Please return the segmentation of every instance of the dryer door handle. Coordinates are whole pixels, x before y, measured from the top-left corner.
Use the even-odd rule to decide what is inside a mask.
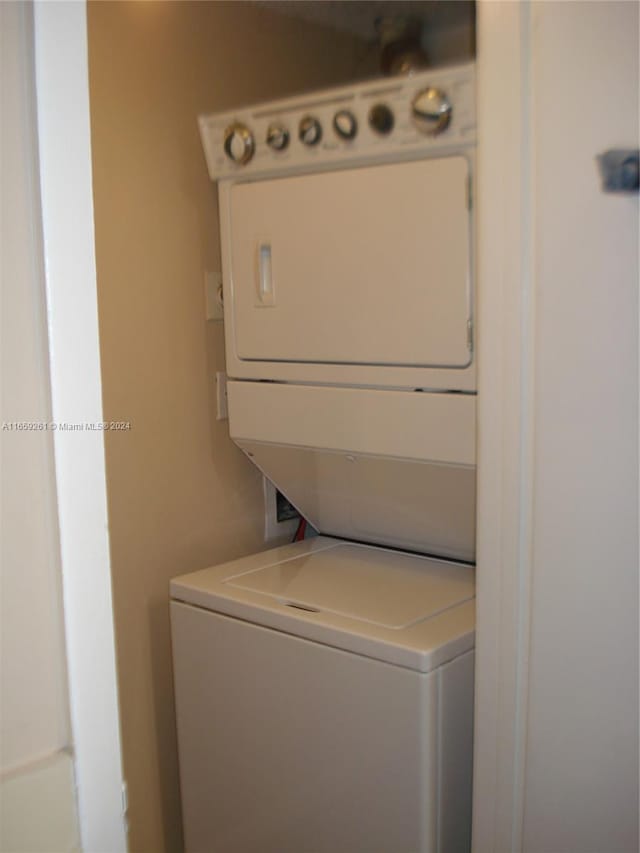
[[[273,276],[272,253],[271,243],[268,241],[260,241],[258,245],[258,300],[257,305],[266,307],[275,305],[275,297]]]

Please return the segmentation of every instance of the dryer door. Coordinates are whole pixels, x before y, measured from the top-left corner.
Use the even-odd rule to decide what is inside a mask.
[[[471,315],[470,278],[471,233],[468,193],[470,164],[462,155],[418,161],[231,185],[227,197],[227,242],[226,299],[231,299],[235,355],[243,361],[465,368],[471,361],[468,327]]]

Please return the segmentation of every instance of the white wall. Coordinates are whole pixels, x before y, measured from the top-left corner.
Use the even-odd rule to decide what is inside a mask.
[[[0,849],[13,851],[34,849],[72,850],[77,842],[74,781],[68,748],[70,735],[60,578],[60,566],[52,432],[10,429],[13,422],[45,424],[51,420],[48,350],[36,136],[32,8],[27,4],[0,4],[2,47],[2,321],[2,508],[1,614],[0,671],[1,675],[0,750],[2,819],[0,823]]]
[[[632,853],[638,844],[638,198],[602,194],[594,156],[607,148],[638,146],[638,4],[621,2],[515,3],[482,2],[479,7],[478,51],[480,144],[479,161],[480,269],[478,603],[474,810],[474,850],[537,853]]]
[[[622,2],[533,3],[533,90],[535,338],[535,453],[528,726],[524,813],[524,850],[536,853],[552,850],[594,853],[638,850],[638,198],[602,194],[593,157],[609,147],[638,147],[638,4]]]
[[[2,540],[2,671],[1,762],[5,770],[65,746],[69,738],[62,625],[52,432],[10,431],[10,421],[47,422],[50,418],[45,294],[42,267],[42,242],[38,219],[39,206],[33,77],[30,8],[21,4],[2,4],[3,178],[2,253],[3,274],[2,307],[2,453],[3,487]]]

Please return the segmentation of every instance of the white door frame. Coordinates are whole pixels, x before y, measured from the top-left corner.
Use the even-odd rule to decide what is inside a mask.
[[[85,2],[35,2],[34,10],[37,116],[53,416],[58,426],[54,439],[66,646],[69,682],[72,741],[82,849],[96,853],[119,853],[126,850],[118,702],[116,677],[103,433],[98,429],[64,430],[62,424],[101,424],[103,420],[101,392],[92,185],[86,14]]]
[[[478,7],[478,123],[480,128],[478,152],[478,425],[477,608],[473,848],[476,853],[516,853],[522,849],[528,667],[530,579],[532,559],[533,467],[533,364],[532,213],[533,209],[530,128],[531,7],[529,3],[480,0]]]

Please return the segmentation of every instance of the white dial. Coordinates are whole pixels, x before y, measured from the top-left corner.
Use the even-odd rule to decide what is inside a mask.
[[[238,164],[243,165],[249,162],[253,156],[255,149],[255,143],[253,135],[247,127],[240,123],[234,123],[225,129],[224,140],[224,150],[228,157],[234,162]]]
[[[356,118],[350,110],[342,109],[335,114],[333,121],[334,128],[339,137],[345,140],[353,140],[357,134],[358,127]]]

